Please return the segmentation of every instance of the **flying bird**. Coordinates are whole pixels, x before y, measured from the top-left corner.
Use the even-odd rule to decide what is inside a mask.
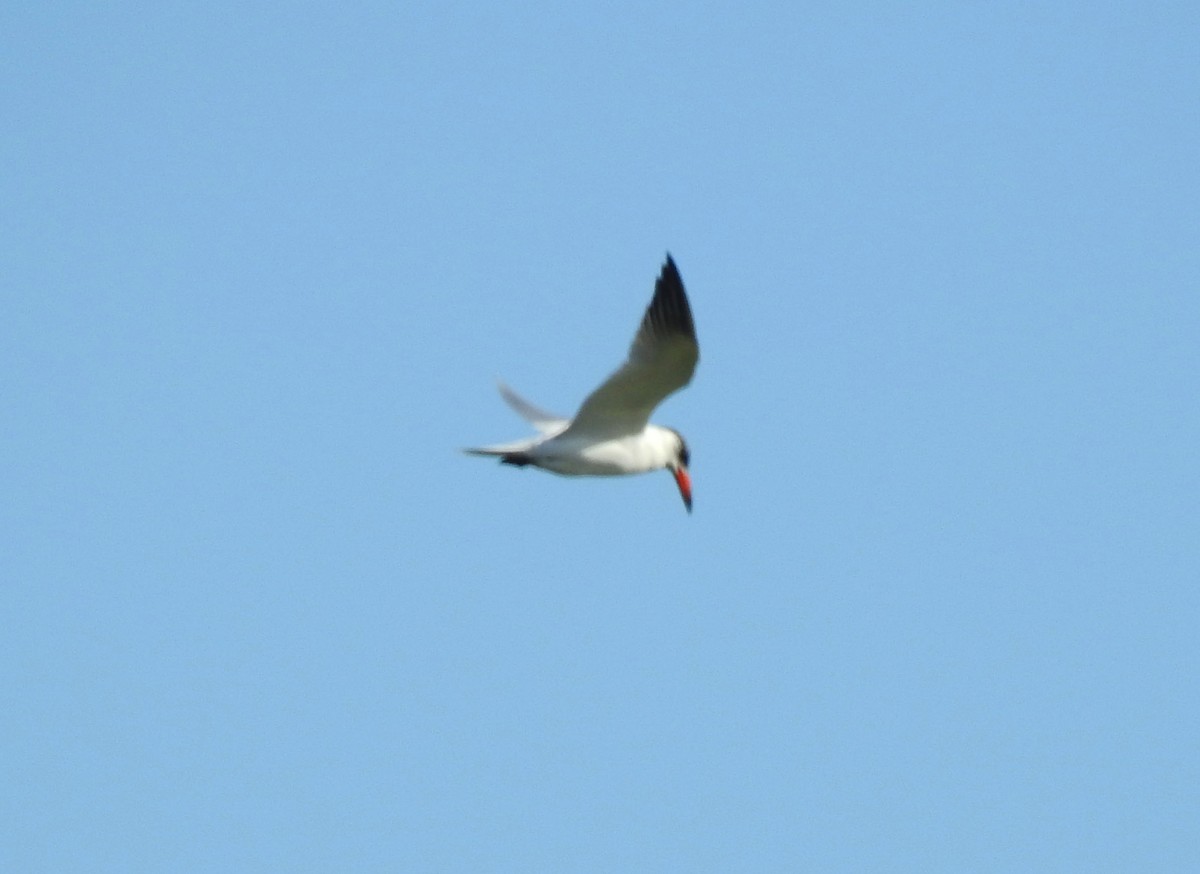
[[[687,443],[677,430],[649,423],[650,414],[664,399],[690,382],[700,355],[690,306],[676,265],[669,254],[656,283],[653,296],[623,365],[585,399],[572,420],[538,409],[501,382],[499,389],[505,401],[540,433],[535,436],[514,442],[466,449],[467,454],[498,457],[502,463],[519,467],[532,466],[565,476],[611,476],[635,474],[665,469],[672,473],[689,514],[693,507]]]

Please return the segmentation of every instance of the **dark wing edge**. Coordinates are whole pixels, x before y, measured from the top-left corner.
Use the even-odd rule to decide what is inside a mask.
[[[656,282],[654,295],[645,315],[636,338],[633,351],[646,334],[656,337],[667,337],[673,335],[682,335],[697,344],[693,317],[680,274],[672,256],[668,253],[664,265]]]

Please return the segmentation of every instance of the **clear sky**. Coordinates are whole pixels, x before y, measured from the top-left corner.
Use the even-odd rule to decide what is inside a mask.
[[[0,611],[0,869],[8,872],[251,871],[1200,871],[1200,406],[1200,7],[1195,3],[11,3],[0,15],[0,106]],[[669,250],[688,287],[702,349],[696,380],[655,416],[689,438],[696,512],[688,517],[668,474],[576,481],[460,455],[459,448],[527,433],[495,393],[496,377],[564,415],[623,357]]]

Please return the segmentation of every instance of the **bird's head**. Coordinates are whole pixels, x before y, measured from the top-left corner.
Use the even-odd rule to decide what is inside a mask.
[[[692,513],[692,492],[690,475],[688,469],[690,461],[690,453],[685,440],[678,432],[670,429],[677,442],[677,446],[674,456],[667,466],[676,482],[688,512]]]

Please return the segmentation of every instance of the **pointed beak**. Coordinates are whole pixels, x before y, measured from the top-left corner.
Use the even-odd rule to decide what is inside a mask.
[[[692,496],[691,481],[689,473],[685,467],[680,466],[674,469],[672,472],[688,512],[692,513]]]

